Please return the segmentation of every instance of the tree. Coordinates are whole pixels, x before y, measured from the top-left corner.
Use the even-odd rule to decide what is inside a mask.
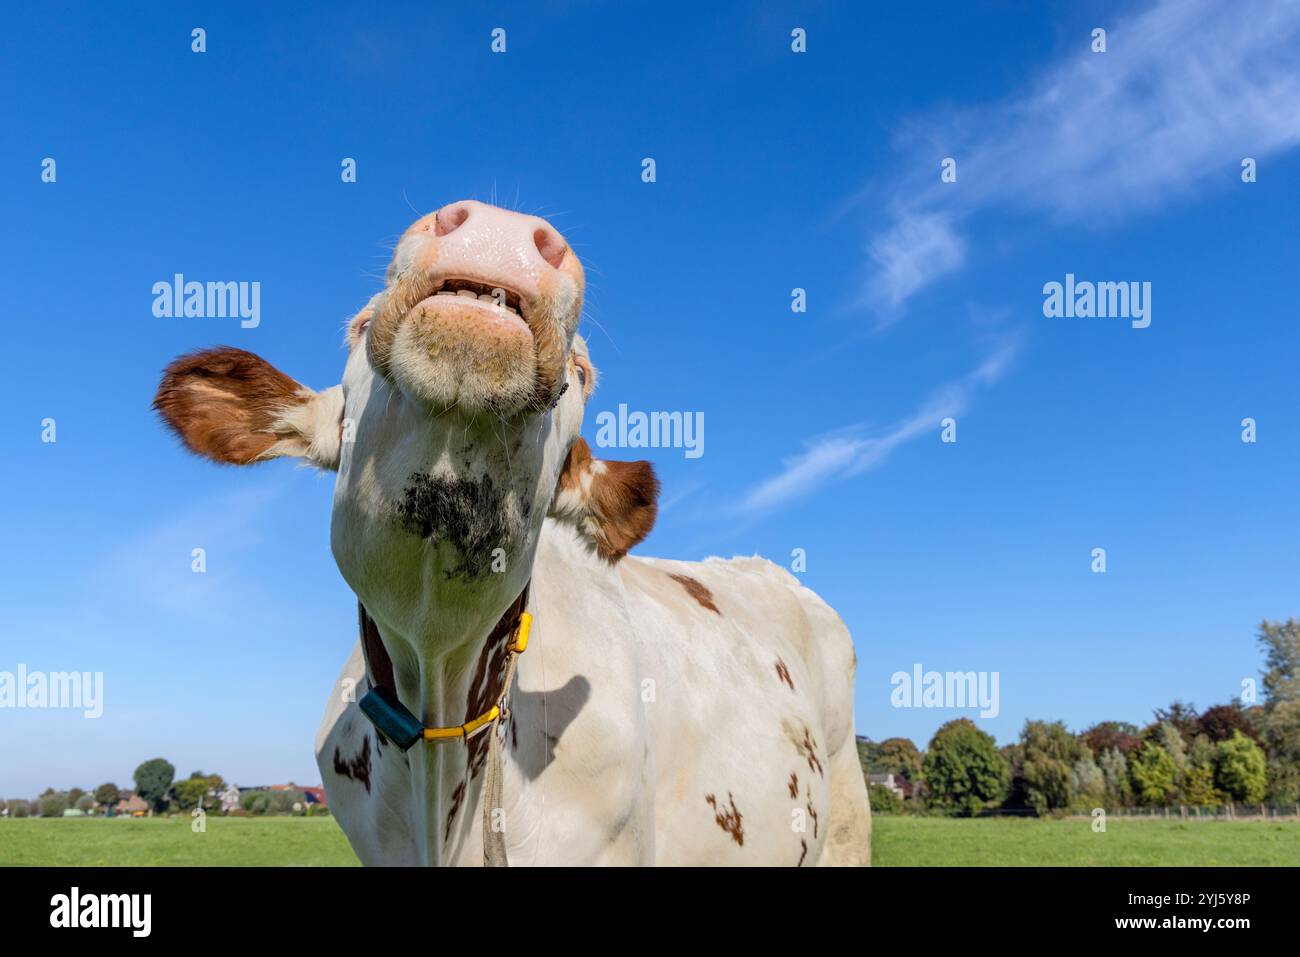
[[[1268,781],[1268,795],[1271,800],[1287,804],[1300,802],[1300,623],[1290,618],[1285,622],[1262,621],[1257,638],[1265,653],[1265,668],[1263,682],[1266,699],[1263,709],[1250,709],[1260,732],[1260,740],[1267,751]]]
[[[1105,783],[1105,791],[1108,807],[1115,808],[1127,806],[1131,802],[1132,791],[1129,779],[1129,767],[1124,752],[1117,748],[1110,748],[1102,754],[1099,764]]]
[[[1277,803],[1290,804],[1300,803],[1300,700],[1276,702],[1262,711],[1259,720],[1261,738],[1268,755],[1269,799]]]
[[[1199,731],[1200,717],[1193,703],[1184,704],[1176,699],[1167,709],[1156,708],[1154,712],[1155,720],[1157,724],[1169,723],[1175,727],[1180,735],[1187,739]]]
[[[1147,805],[1164,805],[1171,801],[1176,791],[1178,770],[1174,760],[1165,749],[1153,741],[1147,741],[1130,761],[1130,769],[1135,790],[1140,800]]]
[[[112,810],[121,799],[119,788],[114,783],[108,782],[97,787],[94,793],[94,798],[97,803],[103,806],[108,810]]]
[[[979,729],[968,719],[962,718],[948,722],[939,728],[930,742],[922,766],[931,805],[952,814],[972,816],[990,804],[1001,800],[1005,794],[1008,782],[1008,768],[992,737]]]
[[[1083,732],[1080,737],[1098,759],[1107,750],[1116,749],[1125,755],[1137,750],[1142,744],[1138,727],[1128,722],[1106,721],[1095,724]]]
[[[872,762],[871,773],[892,773],[903,776],[911,782],[916,782],[921,778],[923,765],[922,757],[916,746],[910,739],[903,737],[894,737],[883,740],[878,746]]]
[[[1264,753],[1253,740],[1237,731],[1232,738],[1217,745],[1217,757],[1215,769],[1215,782],[1223,791],[1236,800],[1248,803],[1260,803],[1267,792],[1267,763]]]
[[[1185,776],[1183,791],[1183,799],[1188,805],[1204,807],[1215,806],[1224,803],[1225,795],[1214,786],[1214,770],[1212,766],[1197,764],[1189,768]]]
[[[1027,804],[1040,815],[1069,807],[1071,799],[1071,773],[1075,764],[1082,756],[1084,748],[1081,742],[1069,733],[1062,722],[1026,721],[1021,737],[1023,752],[1022,773]]]
[[[869,773],[878,751],[879,745],[864,736],[856,736],[856,744],[860,767],[864,777]]]
[[[1106,786],[1104,774],[1094,759],[1092,753],[1085,748],[1071,770],[1071,780],[1070,785],[1073,801],[1082,808],[1089,809],[1104,804],[1106,793]]]
[[[1256,639],[1265,651],[1265,670],[1262,684],[1269,704],[1300,700],[1300,622],[1288,617],[1287,622],[1271,622],[1262,620]]]
[[[1239,701],[1234,701],[1229,704],[1213,706],[1205,711],[1200,718],[1199,732],[1215,743],[1231,738],[1234,731],[1238,731],[1259,741],[1259,735]]]
[[[1186,742],[1178,727],[1171,720],[1162,720],[1157,727],[1152,740],[1160,745],[1172,760],[1175,768],[1173,788],[1168,797],[1170,801],[1176,801],[1182,794],[1189,765],[1189,760]]]
[[[160,812],[166,809],[170,790],[175,772],[174,766],[162,758],[156,758],[143,762],[133,773],[136,794],[154,810]]]
[[[58,817],[71,806],[66,792],[58,791],[48,787],[40,796],[35,803],[41,817]]]
[[[187,811],[204,805],[208,793],[212,788],[212,777],[197,771],[192,773],[188,779],[176,783],[171,790],[179,808]]]

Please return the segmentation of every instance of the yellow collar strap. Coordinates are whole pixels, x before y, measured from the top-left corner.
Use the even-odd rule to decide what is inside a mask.
[[[394,690],[383,684],[375,683],[359,703],[360,710],[383,734],[404,752],[421,740],[436,743],[458,740],[468,740],[508,714],[505,703],[513,678],[515,662],[527,647],[533,617],[524,610],[519,615],[511,642],[507,647],[509,658],[504,682],[499,699],[489,710],[459,726],[445,727],[425,727],[398,699]]]
[[[486,728],[503,715],[503,702],[509,690],[509,676],[502,692],[501,700],[486,712],[460,726],[444,727],[424,727],[422,731],[423,740],[436,743],[443,743],[450,740],[469,739]],[[510,655],[515,656],[523,653],[527,646],[533,617],[527,611],[521,612],[513,640],[507,648]],[[508,676],[513,673],[510,669]]]

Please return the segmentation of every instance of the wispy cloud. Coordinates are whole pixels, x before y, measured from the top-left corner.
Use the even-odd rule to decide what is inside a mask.
[[[781,472],[761,482],[746,494],[734,510],[742,514],[758,514],[812,493],[825,484],[846,479],[878,467],[900,446],[923,435],[937,436],[941,420],[948,416],[957,417],[965,413],[979,388],[993,384],[1001,378],[1018,352],[1018,339],[1007,339],[980,365],[962,377],[935,390],[915,412],[878,434],[868,434],[866,426],[856,425],[809,441],[803,454],[784,460]]]
[[[115,546],[93,573],[92,581],[103,594],[112,595],[117,602],[133,602],[159,613],[208,616],[248,608],[258,586],[240,571],[239,559],[261,542],[266,515],[286,487],[283,480],[256,484],[224,494],[217,502],[195,502],[183,512],[162,518]],[[204,574],[195,574],[191,567],[194,548],[202,548],[210,565]]]
[[[887,201],[888,224],[869,239],[865,298],[884,313],[883,324],[897,317],[896,309],[924,286],[961,268],[967,259],[959,225],[985,209],[1011,210],[1045,217],[1055,224],[1106,225],[1158,208],[1216,177],[1226,185],[1236,181],[1242,157],[1265,158],[1300,144],[1300,4],[1289,2],[1220,2],[1216,0],[1163,0],[1137,16],[1107,24],[1107,53],[1091,53],[1086,32],[1079,35],[1077,51],[1010,99],[914,123],[899,145],[915,159],[916,175],[891,192]],[[957,183],[939,183],[939,160],[948,155],[958,160]]]

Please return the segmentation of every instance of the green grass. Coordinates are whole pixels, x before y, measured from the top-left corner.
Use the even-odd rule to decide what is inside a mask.
[[[1110,818],[1106,833],[1093,833],[1090,819],[1047,820],[996,818],[968,820],[876,816],[874,823],[874,860],[878,866],[1007,865],[1089,866],[1104,865],[1300,865],[1300,822],[1127,820]],[[333,818],[208,818],[206,833],[192,833],[189,817],[118,820],[88,818],[0,820],[0,865],[173,865],[218,866],[263,865],[356,866],[357,860]]]
[[[986,818],[970,820],[876,816],[873,821],[873,860],[877,866],[1009,866],[1115,866],[1300,865],[1300,821],[1171,821],[1109,818],[1105,833],[1093,833],[1091,819],[1060,819]]]
[[[269,817],[265,818],[207,817],[205,833],[191,831],[192,819],[188,815],[171,818],[104,819],[100,818],[19,819],[0,821],[0,865],[62,865],[85,866],[120,865],[243,866],[355,866],[359,863],[337,823],[330,817]]]

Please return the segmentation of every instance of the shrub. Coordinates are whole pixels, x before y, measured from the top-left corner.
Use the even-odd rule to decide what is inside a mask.
[[[873,814],[894,814],[901,813],[903,806],[903,799],[892,790],[882,785],[870,784],[868,788],[870,806]]]
[[[270,807],[270,798],[268,792],[260,791],[251,791],[241,795],[240,800],[241,808],[250,814],[258,815],[266,813]]]
[[[276,791],[268,792],[268,809],[269,813],[283,814],[292,813],[294,803],[305,803],[305,795],[300,791]]]

